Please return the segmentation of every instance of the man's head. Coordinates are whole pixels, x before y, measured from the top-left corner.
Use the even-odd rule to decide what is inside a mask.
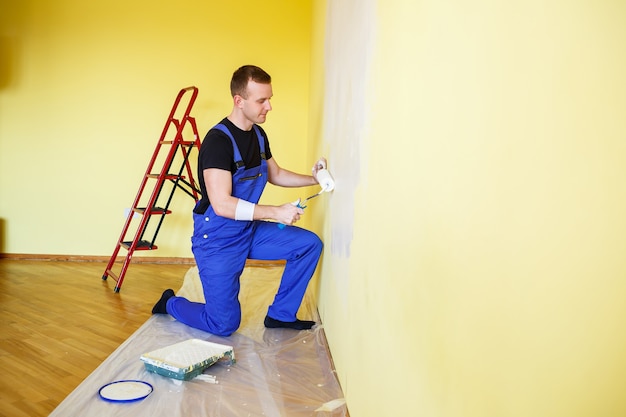
[[[245,65],[236,70],[233,74],[230,86],[232,96],[235,97],[237,94],[246,100],[248,93],[247,89],[249,80],[261,84],[271,84],[271,76],[259,67],[251,65]]]
[[[255,123],[260,124],[266,121],[267,114],[272,108],[270,102],[272,95],[271,77],[265,71],[258,67],[250,65],[246,65],[235,71],[231,80],[231,91],[236,113],[244,117],[240,120],[246,120],[251,123]]]

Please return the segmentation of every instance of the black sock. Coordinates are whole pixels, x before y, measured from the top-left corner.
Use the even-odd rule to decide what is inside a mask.
[[[307,330],[312,328],[316,324],[314,321],[296,320],[292,322],[286,322],[277,320],[270,317],[266,316],[264,323],[266,328],[288,328],[298,330]]]
[[[154,306],[152,310],[152,314],[167,314],[166,305],[167,301],[172,297],[176,295],[172,289],[168,289],[163,292],[163,293],[161,297],[157,303]]]

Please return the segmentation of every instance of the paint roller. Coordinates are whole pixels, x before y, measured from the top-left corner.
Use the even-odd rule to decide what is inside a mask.
[[[311,199],[320,195],[325,192],[329,192],[333,190],[335,186],[334,180],[332,176],[326,167],[326,161],[323,159],[321,159],[315,164],[322,167],[317,171],[316,177],[321,189],[319,192],[308,197],[304,200],[298,199],[291,204],[303,209],[307,207],[304,203]],[[278,226],[281,230],[287,225],[280,223],[279,222]]]
[[[333,190],[335,186],[335,183],[333,177],[327,169],[325,160],[321,159],[317,163],[317,165],[322,167],[317,171],[316,177],[321,189],[319,192],[307,198],[301,202],[298,199],[298,204],[303,205],[307,201],[313,198],[318,196],[324,192],[329,192]]]

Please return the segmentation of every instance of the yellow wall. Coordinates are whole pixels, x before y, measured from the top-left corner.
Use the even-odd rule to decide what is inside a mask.
[[[175,6],[189,16],[174,18],[170,4],[107,2],[101,6],[65,1],[1,2],[0,135],[0,216],[4,221],[3,252],[107,255],[111,250],[166,115],[177,90],[192,83],[201,89],[195,113],[202,133],[231,108],[226,84],[234,67],[246,61],[262,65],[274,76],[274,111],[267,124],[279,163],[304,171],[319,154],[327,154],[337,185],[335,192],[312,203],[307,220],[322,236],[326,245],[318,280],[319,308],[352,416],[435,416],[492,417],[626,415],[626,403],[621,392],[626,374],[624,323],[626,286],[626,204],[624,168],[626,164],[626,4],[616,0],[533,0],[516,4],[490,0],[463,1],[391,0],[238,3],[238,10],[254,10],[246,20],[219,2],[188,1]],[[158,256],[189,256],[189,207],[180,207],[162,238]],[[270,190],[268,198],[288,199],[301,194]]]
[[[201,136],[231,110],[229,83],[232,72],[240,65],[251,63],[264,67],[274,78],[274,110],[265,126],[271,138],[275,157],[282,166],[307,172],[316,158],[305,153],[307,135],[311,1],[239,1],[235,11],[230,4],[217,1],[184,0],[176,3],[160,1],[94,1],[0,0],[0,213],[1,225],[0,252],[110,256],[125,220],[124,209],[130,207],[178,90],[193,84],[201,90],[193,111]],[[160,249],[148,255],[190,257],[191,216],[193,200],[182,193],[174,199],[173,214],[167,218],[157,240]],[[294,200],[299,194],[270,189],[264,199],[282,203]]]
[[[329,1],[326,26],[325,131],[338,185],[328,204],[319,306],[352,416],[625,416],[626,335],[623,331],[626,314],[626,175],[626,3],[619,1],[451,1],[374,0],[355,2]]]

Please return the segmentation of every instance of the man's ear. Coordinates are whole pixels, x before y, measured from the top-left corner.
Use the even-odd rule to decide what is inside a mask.
[[[233,98],[234,104],[236,106],[239,108],[243,108],[243,104],[244,98],[239,95],[235,95]]]

